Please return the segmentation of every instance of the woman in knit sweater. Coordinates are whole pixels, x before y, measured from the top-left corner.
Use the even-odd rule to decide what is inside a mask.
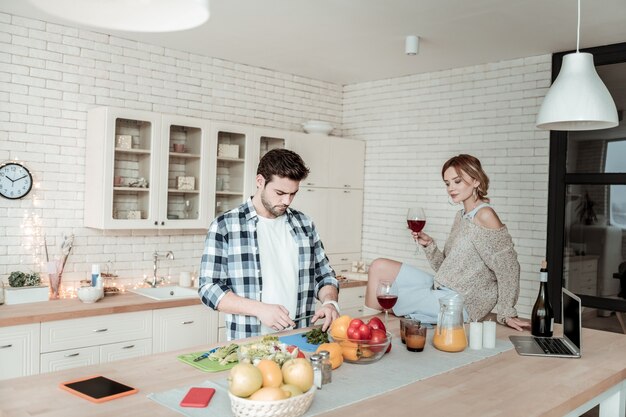
[[[434,276],[409,265],[383,258],[376,259],[370,266],[366,294],[366,307],[380,309],[376,297],[377,286],[380,281],[393,281],[399,295],[397,304],[392,308],[396,316],[410,315],[427,323],[436,323],[439,310],[439,298],[457,293],[465,299],[465,320],[481,320],[496,307],[498,322],[518,330],[529,328],[531,324],[518,318],[515,306],[519,293],[519,280],[520,268],[510,234],[490,205],[487,196],[489,180],[477,158],[466,154],[461,154],[450,159],[442,167],[442,177],[450,198],[456,204],[463,204],[463,208],[457,213],[449,236],[442,252],[431,237],[423,232],[411,232],[416,242],[422,246],[431,266],[436,272]]]

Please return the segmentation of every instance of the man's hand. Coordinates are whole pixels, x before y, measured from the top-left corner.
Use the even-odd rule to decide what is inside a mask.
[[[261,322],[264,325],[277,331],[281,331],[289,327],[295,327],[296,325],[289,316],[289,312],[284,306],[276,304],[270,304],[260,303],[258,310],[255,314]]]
[[[313,323],[319,319],[324,317],[324,321],[322,325],[322,331],[326,331],[330,326],[333,320],[339,317],[339,313],[334,306],[334,305],[329,303],[324,305],[317,310],[315,314],[311,319],[311,323]]]

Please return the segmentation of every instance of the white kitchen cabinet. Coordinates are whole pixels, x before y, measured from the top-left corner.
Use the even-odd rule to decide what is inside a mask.
[[[327,255],[331,266],[335,271],[338,276],[343,274],[352,272],[352,262],[360,260],[360,252],[356,252],[352,253],[335,253]]]
[[[365,142],[360,140],[331,137],[329,145],[329,186],[333,187],[362,189],[364,185]]]
[[[215,333],[211,329],[216,329],[217,325],[215,319],[216,314],[212,314],[204,305],[192,306],[154,310],[153,319],[153,353],[157,353],[181,349],[201,345],[207,345],[213,343],[217,340]]]
[[[40,323],[21,325],[0,328],[0,380],[37,374],[39,373],[39,361]]]
[[[348,315],[352,317],[360,317],[364,315],[364,308],[363,310],[366,286],[359,286],[357,287],[344,288],[340,290],[339,297],[339,303],[342,315]]]
[[[92,365],[99,363],[100,350],[100,346],[90,346],[92,347],[78,348],[41,354],[41,373],[51,372],[73,368]]]
[[[47,322],[41,323],[41,373],[80,366],[101,363],[101,357],[112,357],[111,352],[120,350],[125,346],[141,344],[143,339],[152,340],[152,311],[139,311],[141,312],[124,313]],[[125,354],[129,357],[133,354],[139,355],[143,348],[139,348],[133,352],[131,348],[127,348]],[[124,356],[120,352],[119,357]]]
[[[253,128],[248,126],[232,125],[221,123],[213,123],[211,129],[211,141],[217,144],[214,152],[216,163],[216,174],[214,187],[215,199],[215,217],[238,206],[254,193],[255,187],[253,179],[256,171],[256,163],[252,163],[254,153],[251,144],[253,132]]]
[[[100,350],[99,363],[105,363],[125,359],[149,355],[152,353],[152,338],[144,338],[146,339],[135,340],[109,344],[101,346]]]
[[[213,185],[209,179],[215,176],[215,165],[211,159],[214,155],[209,137],[209,125],[207,121],[185,117],[109,107],[100,107],[89,110],[86,158],[85,226],[101,229],[206,228],[212,212]]]
[[[322,241],[325,247],[331,232],[329,219],[328,196],[329,193],[327,189],[318,188],[306,186],[301,186],[290,207],[302,212],[311,218]]]
[[[310,171],[309,175],[302,181],[301,185],[308,187],[328,187],[332,180],[329,175],[330,160],[329,156],[331,139],[327,135],[315,134],[294,133],[293,139],[290,144],[290,149],[299,154]]]

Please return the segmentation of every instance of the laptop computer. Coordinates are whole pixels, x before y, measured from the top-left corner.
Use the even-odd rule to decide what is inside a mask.
[[[564,288],[562,290],[562,305],[563,337],[508,336],[509,337],[519,355],[574,358],[580,358],[582,354],[582,308],[580,298]]]

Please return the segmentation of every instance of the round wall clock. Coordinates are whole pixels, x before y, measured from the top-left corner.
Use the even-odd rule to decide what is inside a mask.
[[[16,162],[8,162],[0,165],[0,196],[9,199],[19,199],[24,197],[31,191],[33,184],[33,177],[27,168],[21,164]]]

